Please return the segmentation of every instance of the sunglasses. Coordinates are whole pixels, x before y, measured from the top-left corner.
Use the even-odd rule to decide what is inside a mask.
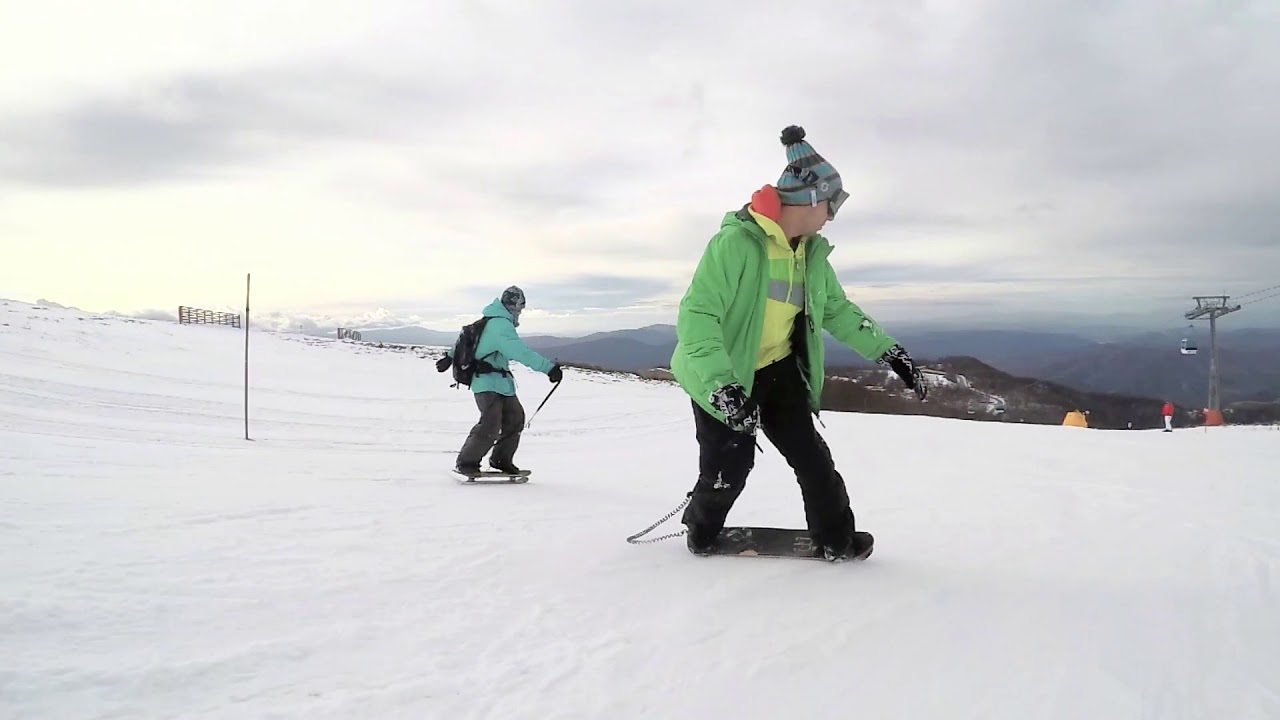
[[[849,197],[848,193],[842,189],[837,191],[835,195],[828,201],[827,215],[829,220],[834,220],[837,213],[840,208]]]
[[[840,188],[828,201],[827,215],[829,221],[834,220],[839,209],[849,197],[848,193]],[[811,206],[817,207],[818,202],[816,189],[810,189],[811,201]]]

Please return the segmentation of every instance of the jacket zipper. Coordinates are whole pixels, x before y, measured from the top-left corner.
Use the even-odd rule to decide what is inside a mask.
[[[814,265],[812,253],[806,251],[806,256],[804,292],[804,304],[806,321],[809,332],[806,337],[806,341],[815,334],[816,330],[811,310],[810,294],[812,286],[811,275],[811,269]],[[820,414],[820,397],[816,407],[811,408],[811,412],[818,421],[821,427],[826,428]],[[809,379],[807,366],[802,373],[808,393],[812,396],[813,389]],[[811,364],[812,349],[806,348],[806,357],[810,359]],[[825,372],[824,368],[819,368],[819,372]],[[819,342],[823,341],[820,336]]]

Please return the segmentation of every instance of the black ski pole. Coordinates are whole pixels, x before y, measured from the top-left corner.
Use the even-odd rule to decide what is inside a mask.
[[[556,382],[545,398],[538,406],[534,413],[530,417],[526,424],[526,429],[530,427],[533,419],[538,413],[550,398],[553,393],[558,389],[562,381],[562,378],[561,381]]]

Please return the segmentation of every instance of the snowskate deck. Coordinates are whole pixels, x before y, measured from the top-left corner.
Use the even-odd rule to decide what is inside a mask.
[[[715,544],[708,554],[712,556],[727,556],[805,559],[827,562],[820,547],[814,544],[807,531],[798,529],[748,526],[730,526],[722,529]],[[874,539],[871,544],[862,555],[849,558],[843,561],[863,560],[870,555],[874,547]]]
[[[496,471],[482,471],[478,474],[465,474],[455,470],[450,470],[450,472],[460,484],[522,484],[528,482],[531,473],[528,469],[515,474]]]

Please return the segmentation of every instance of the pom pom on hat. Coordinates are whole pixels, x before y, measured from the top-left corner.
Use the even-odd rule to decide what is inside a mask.
[[[803,141],[805,137],[805,132],[803,127],[792,125],[785,128],[781,134],[781,141],[784,146],[788,146],[797,144]]]

